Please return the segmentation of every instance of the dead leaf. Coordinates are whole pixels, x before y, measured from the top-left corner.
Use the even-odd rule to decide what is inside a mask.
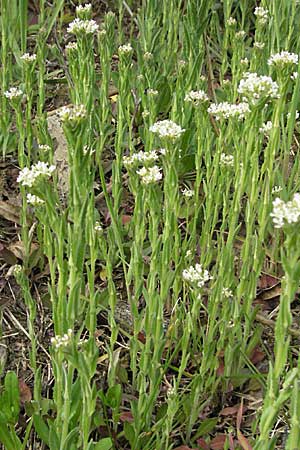
[[[264,301],[273,299],[280,296],[281,294],[281,283],[277,283],[277,284],[270,288],[265,290],[258,295],[255,301]]]
[[[219,366],[217,369],[217,376],[222,376],[224,373],[225,367],[224,362],[225,361],[221,360],[220,359]]]
[[[119,417],[122,422],[127,422],[131,423],[134,422],[134,419],[132,414],[131,411],[125,411],[127,412],[122,412]]]
[[[214,437],[210,443],[210,449],[213,450],[224,450],[224,446],[226,441],[226,435],[224,434],[220,434],[215,437],[215,439]]]
[[[249,442],[240,430],[241,422],[242,424],[243,414],[243,397],[241,401],[241,402],[237,416],[236,426],[237,428],[237,434],[238,440],[243,449],[244,450],[253,450],[252,447]]]
[[[68,159],[68,146],[67,142],[59,117],[59,113],[62,108],[59,108],[51,112],[51,114],[48,113],[47,120],[48,125],[49,133],[52,139],[56,141],[57,144],[54,153],[54,163],[57,167],[58,179],[58,184],[60,192],[61,197],[65,197],[68,193],[69,170]]]
[[[243,449],[244,450],[253,450],[253,449],[249,442],[244,435],[243,435],[239,429],[238,428],[237,433],[238,440]]]
[[[25,250],[24,245],[22,241],[18,241],[10,244],[9,245],[7,248],[10,252],[14,254],[17,259],[23,260],[25,256]],[[38,244],[34,243],[31,244],[31,245],[29,257],[33,257],[32,256],[39,248]]]
[[[181,445],[181,446],[175,448],[174,450],[197,450],[197,449],[189,447],[190,446],[185,445]]]
[[[203,438],[199,438],[198,440],[197,438],[197,444],[199,448],[199,450],[209,450],[209,447],[205,440]]]
[[[243,410],[243,399],[242,397],[237,416],[236,426],[239,431],[240,427],[240,426],[242,422]]]
[[[263,289],[268,289],[273,287],[278,284],[280,280],[276,277],[272,275],[265,273],[263,273],[260,277],[258,281],[258,288]]]
[[[30,389],[26,383],[22,380],[20,378],[19,383],[19,385],[20,401],[22,405],[26,402],[30,402],[32,399],[32,394]]]
[[[266,356],[264,352],[258,347],[255,347],[250,358],[250,361],[255,365],[259,362],[261,362]]]
[[[3,260],[8,264],[11,266],[13,266],[17,263],[17,259],[15,255],[9,250],[8,250],[6,246],[1,243],[0,244],[0,261],[1,259]]]
[[[224,408],[220,411],[219,415],[224,416],[234,416],[238,413],[240,406],[240,404],[236,404],[236,405],[229,407]],[[243,409],[243,412],[245,412],[247,408],[245,406]]]
[[[14,203],[12,203],[8,201],[0,201],[0,216],[4,217],[7,220],[14,223],[20,224],[20,206],[18,206]]]
[[[123,225],[127,225],[126,224],[130,223],[131,219],[132,221],[132,216],[128,215],[122,215],[121,220]]]

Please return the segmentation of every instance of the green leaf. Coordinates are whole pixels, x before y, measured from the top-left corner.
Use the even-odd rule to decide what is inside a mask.
[[[103,439],[97,443],[96,444],[94,448],[94,450],[109,450],[113,447],[113,443],[111,438],[109,437]]]
[[[19,439],[13,430],[9,430],[8,426],[6,424],[2,423],[0,425],[0,441],[4,446],[5,450],[17,450],[21,449],[21,443]]]
[[[121,399],[121,393],[122,393],[120,384],[118,384],[114,386],[110,388],[109,388],[106,394],[106,405],[112,408],[116,408],[120,403]]]
[[[40,415],[36,414],[34,415],[33,416],[33,421],[35,430],[42,441],[48,446],[49,446],[49,429],[47,425]]]
[[[16,423],[18,419],[20,408],[20,399],[18,381],[17,377],[15,373],[16,372],[9,371],[6,375],[4,383],[5,391],[6,396],[7,406],[9,406],[11,416],[10,419],[13,423]]]
[[[61,450],[69,450],[72,448],[72,444],[74,444],[79,435],[79,432],[78,427],[76,427],[69,433],[63,443],[62,442]]]
[[[49,446],[51,450],[60,450],[60,444],[58,436],[56,432],[55,427],[52,423],[49,427],[50,431],[49,432]]]

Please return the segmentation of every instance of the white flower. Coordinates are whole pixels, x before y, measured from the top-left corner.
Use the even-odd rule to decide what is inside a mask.
[[[44,162],[39,161],[39,162],[34,165],[32,165],[30,169],[26,167],[22,170],[21,170],[17,179],[17,182],[23,185],[24,186],[32,187],[36,182],[39,178],[50,178],[55,170],[56,169],[54,165],[49,166],[49,164]]]
[[[298,72],[293,72],[291,76],[291,78],[293,81],[297,80],[298,76]]]
[[[74,21],[69,24],[67,31],[69,33],[77,35],[84,34],[94,34],[99,28],[98,24],[93,20],[84,20],[79,18],[75,18]]]
[[[182,195],[183,193],[184,197],[189,198],[193,197],[194,193],[194,191],[186,188],[182,190]]]
[[[295,120],[298,120],[299,118],[299,111],[295,111]],[[288,120],[291,116],[291,113],[290,112],[287,114],[287,115]]]
[[[157,122],[153,125],[150,127],[150,131],[154,133],[159,135],[160,138],[165,138],[174,140],[179,138],[181,135],[186,130],[182,129],[179,125],[170,120],[163,120]]]
[[[36,206],[46,203],[41,198],[35,195],[28,193],[27,196],[27,202],[32,205],[35,206]]]
[[[243,100],[247,99],[250,103],[254,104],[258,103],[262,99],[266,100],[270,98],[279,98],[279,88],[277,82],[273,81],[271,77],[267,76],[260,76],[256,73],[247,72],[243,74],[243,77],[239,84],[238,88],[238,92],[243,95]]]
[[[36,61],[37,56],[36,54],[32,54],[26,53],[24,54],[19,58],[26,63],[31,63],[35,61]]]
[[[133,50],[133,49],[130,43],[129,43],[119,46],[118,51],[120,54],[130,54]]]
[[[250,112],[250,109],[248,103],[244,102],[237,104],[231,104],[227,102],[223,102],[218,104],[212,103],[207,111],[215,116],[216,120],[226,119],[233,118],[240,120],[244,119],[246,115]]]
[[[187,64],[188,63],[184,60],[182,59],[178,61],[178,64],[179,68],[184,68]]]
[[[221,153],[220,158],[220,164],[223,166],[233,166],[234,164],[234,156],[232,155],[226,155],[225,153]]]
[[[255,48],[259,50],[263,50],[265,46],[265,43],[256,41],[253,45],[254,47]]]
[[[80,122],[86,118],[87,114],[87,113],[86,109],[84,105],[73,105],[69,107],[64,106],[59,112],[59,114],[61,121],[65,123],[76,124],[80,123]]]
[[[276,67],[280,69],[291,66],[295,64],[298,64],[298,55],[294,53],[290,53],[287,51],[282,51],[282,52],[275,54],[271,55],[269,59],[268,60],[268,65]]]
[[[62,336],[58,335],[55,335],[57,336],[51,338],[51,343],[55,348],[56,350],[60,348],[61,347],[65,347],[69,345],[71,341],[73,333],[74,332],[70,329],[68,329],[68,332]]]
[[[185,96],[184,100],[187,102],[191,103],[195,106],[199,106],[200,104],[207,103],[209,100],[209,98],[205,91],[201,90],[197,91],[193,91],[193,90],[188,93]]]
[[[230,290],[230,289],[226,287],[222,289],[222,295],[223,295],[227,298],[232,298],[233,296],[232,290]]]
[[[259,128],[259,132],[260,132],[265,135],[269,135],[273,127],[273,123],[270,121],[265,122],[267,123],[263,123],[261,128]]]
[[[285,203],[284,201],[277,197],[273,202],[273,212],[269,215],[273,218],[274,228],[282,228],[286,222],[290,224],[298,222],[300,215],[300,193],[295,193],[292,200]]]
[[[21,99],[19,98],[23,97],[24,93],[21,89],[15,87],[11,87],[9,90],[4,92],[4,96],[9,99],[12,100]]]
[[[268,10],[262,7],[256,7],[254,11],[254,16],[255,14],[259,23],[263,24],[267,23],[268,19]]]
[[[146,185],[154,183],[159,181],[162,179],[162,175],[161,171],[158,166],[155,166],[147,168],[145,166],[136,172],[141,178],[141,180],[142,184]]]
[[[196,264],[195,267],[191,266],[187,269],[183,270],[182,274],[183,280],[189,283],[194,284],[199,288],[203,287],[205,283],[211,279],[212,277],[210,276],[208,271],[203,269],[201,264]]]

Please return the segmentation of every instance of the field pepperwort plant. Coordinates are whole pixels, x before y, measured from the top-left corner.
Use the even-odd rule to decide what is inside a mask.
[[[119,0],[86,4],[69,0],[1,0],[0,137],[1,144],[0,203],[0,444],[4,450],[46,449],[55,450],[223,450],[300,449],[300,329],[299,325],[300,261],[300,116],[300,71],[299,64],[300,2],[296,0]]]

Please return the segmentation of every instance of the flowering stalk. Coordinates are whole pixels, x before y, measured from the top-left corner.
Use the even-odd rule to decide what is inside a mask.
[[[25,87],[26,97],[26,137],[27,159],[29,163],[31,160],[31,154],[33,141],[32,118],[32,112],[33,96],[34,92],[33,88],[34,84],[34,72],[36,60],[36,54],[31,54],[25,53],[21,58],[23,66],[23,78]]]

